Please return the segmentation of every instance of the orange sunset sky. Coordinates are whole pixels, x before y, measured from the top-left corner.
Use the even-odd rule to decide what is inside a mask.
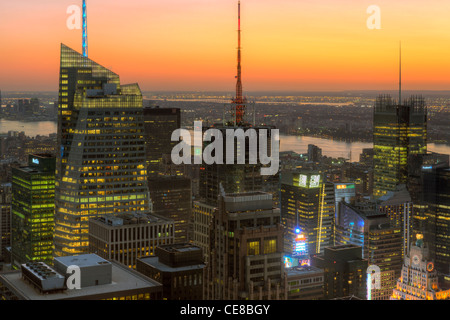
[[[404,90],[450,90],[450,0],[241,0],[243,81],[244,91],[281,90],[311,91],[342,90],[396,90],[398,83],[398,45],[402,41],[403,86]],[[233,91],[235,87],[237,35],[237,0],[88,0],[89,58],[119,74],[123,83],[138,82],[143,91]],[[59,59],[60,42],[81,52],[81,30],[70,30],[66,25],[68,7],[75,4],[81,6],[82,0],[0,0],[0,87],[1,91],[34,90],[56,91],[58,87]],[[365,12],[370,5],[377,5],[381,11],[381,29],[370,30],[365,23],[371,14]]]

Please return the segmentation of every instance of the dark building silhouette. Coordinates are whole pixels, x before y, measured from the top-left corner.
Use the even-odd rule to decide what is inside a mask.
[[[408,157],[413,154],[422,154],[427,152],[427,109],[424,98],[414,96],[404,101],[400,105],[389,96],[381,96],[377,98],[374,109],[373,128],[374,160],[374,196],[379,197],[390,191],[394,191],[398,184],[406,184],[408,176]]]
[[[172,300],[203,300],[203,286],[205,265],[203,263],[203,256],[202,249],[191,244],[183,243],[177,244],[160,246],[156,248],[156,256],[152,257],[144,257],[137,260],[137,271],[148,277],[161,283],[163,287],[163,299]]]
[[[441,280],[450,285],[450,196],[450,167],[445,168],[423,169],[423,180],[424,188],[423,199],[427,206],[425,210],[425,223],[424,242],[428,244],[431,256],[435,263],[436,269]]]
[[[328,300],[330,299],[343,298],[349,296],[355,296],[361,299],[365,299],[366,279],[366,271],[368,267],[368,260],[362,258],[362,247],[354,245],[342,245],[338,246],[330,247],[325,248],[323,255],[312,256],[311,265],[319,268],[324,269],[324,298]]]
[[[145,107],[143,112],[146,144],[146,154],[147,172],[149,177],[154,177],[158,175],[159,171],[159,167],[164,154],[170,154],[173,148],[178,142],[171,142],[171,136],[173,131],[181,127],[181,114],[179,108],[169,108],[149,107]]]

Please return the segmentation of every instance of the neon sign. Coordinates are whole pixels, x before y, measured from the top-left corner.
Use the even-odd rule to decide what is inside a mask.
[[[37,164],[39,164],[39,159],[35,158],[32,158],[31,162],[32,160],[32,163]]]

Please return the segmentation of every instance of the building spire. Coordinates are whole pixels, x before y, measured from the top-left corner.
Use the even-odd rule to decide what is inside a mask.
[[[245,102],[243,96],[242,84],[241,71],[241,38],[240,15],[240,1],[238,1],[238,47],[237,70],[237,74],[236,79],[237,77],[236,90],[236,95],[234,103],[236,104],[236,108],[235,112],[236,116],[236,125],[240,124],[243,120],[244,115],[245,111],[245,105],[243,105]]]
[[[83,25],[82,30],[82,43],[83,55],[84,57],[88,57],[88,48],[87,29],[87,15],[86,4],[86,0],[83,0],[82,11]]]
[[[400,40],[399,47],[399,103],[397,104],[401,105],[402,104],[401,100],[402,82],[402,63],[401,59],[402,59],[401,45],[401,41]]]

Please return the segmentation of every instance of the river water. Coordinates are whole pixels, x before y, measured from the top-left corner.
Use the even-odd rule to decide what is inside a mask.
[[[322,149],[322,154],[328,156],[336,158],[341,157],[349,159],[352,161],[359,161],[359,156],[364,148],[372,148],[373,146],[371,142],[349,142],[312,137],[302,136],[280,135],[280,151],[293,151],[299,153],[306,153],[309,144],[313,144]],[[27,136],[33,137],[37,135],[48,135],[57,131],[57,123],[52,121],[29,122],[15,121],[11,121],[0,119],[0,133],[6,133],[9,131],[24,131]],[[450,154],[450,146],[442,144],[436,144],[432,143],[428,145],[428,150],[434,152],[446,154]]]

